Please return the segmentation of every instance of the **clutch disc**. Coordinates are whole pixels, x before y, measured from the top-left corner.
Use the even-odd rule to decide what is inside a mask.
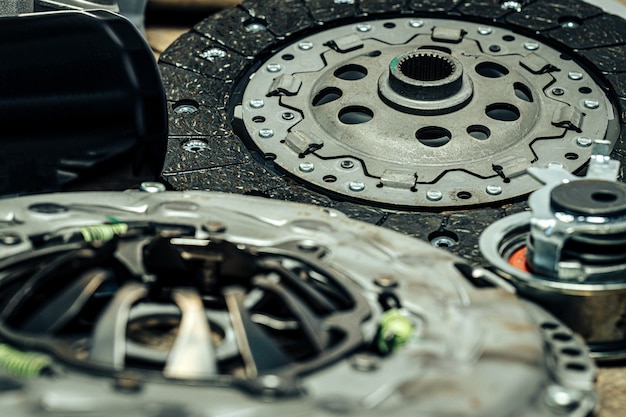
[[[5,200],[0,209],[0,306],[0,404],[7,415],[160,416],[300,415],[305,416],[351,415],[370,416],[392,413],[402,416],[587,416],[597,408],[593,384],[595,369],[581,340],[550,314],[535,305],[515,298],[509,285],[483,269],[472,267],[457,257],[406,236],[350,219],[332,210],[253,197],[201,192],[161,192],[157,185],[144,184],[145,192],[48,194]]]
[[[620,93],[625,77],[619,70],[622,55],[622,19],[580,1],[504,1],[476,2],[312,1],[248,1],[206,19],[164,51],[160,63],[170,103],[170,133],[168,157],[163,177],[174,189],[199,189],[255,194],[337,208],[355,218],[412,234],[477,260],[477,233],[494,220],[524,208],[526,195],[541,185],[525,172],[528,167],[561,166],[573,173],[585,168],[592,139],[603,138],[615,145],[614,158],[622,158]]]

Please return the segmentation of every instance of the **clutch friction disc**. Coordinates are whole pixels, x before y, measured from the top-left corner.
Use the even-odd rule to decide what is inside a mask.
[[[147,184],[142,192],[48,194],[4,200],[0,210],[0,306],[0,406],[6,415],[30,417],[54,415],[214,417],[240,415],[255,416],[378,416],[389,413],[400,416],[434,416],[527,417],[588,416],[596,410],[595,368],[582,341],[557,319],[531,303],[517,299],[509,285],[488,271],[470,266],[458,257],[407,236],[350,219],[334,210],[255,197],[205,192],[159,192],[163,188]]]
[[[259,195],[335,208],[364,221],[413,235],[474,261],[479,260],[477,234],[496,219],[526,209],[525,196],[541,185],[525,173],[528,167],[561,166],[574,174],[584,169],[593,139],[603,138],[614,144],[613,158],[623,160],[622,130],[626,77],[621,71],[626,33],[623,19],[582,1],[306,1],[248,1],[207,18],[175,42],[161,55],[160,64],[169,102],[170,138],[163,178],[175,189],[201,189]]]

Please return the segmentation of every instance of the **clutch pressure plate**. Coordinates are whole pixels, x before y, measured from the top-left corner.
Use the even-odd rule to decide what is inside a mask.
[[[0,407],[7,416],[79,415],[86,416],[315,416],[345,415],[374,416],[390,413],[400,416],[587,416],[595,410],[594,367],[581,340],[545,310],[514,297],[510,286],[494,275],[441,250],[398,233],[348,219],[338,211],[253,197],[201,192],[160,192],[156,185],[144,184],[145,192],[51,194],[5,200],[0,208]]]

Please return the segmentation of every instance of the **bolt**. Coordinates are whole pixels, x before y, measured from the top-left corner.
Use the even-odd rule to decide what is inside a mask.
[[[222,233],[226,231],[226,225],[218,221],[209,221],[203,224],[203,230],[209,233]]]
[[[7,246],[11,246],[16,245],[22,242],[21,238],[18,234],[9,232],[5,232],[5,233],[0,234],[0,244],[6,245]]]
[[[313,47],[313,43],[310,41],[300,41],[298,45],[299,49],[306,51],[311,50]]]
[[[266,139],[271,138],[274,136],[274,132],[272,129],[268,128],[261,128],[258,133],[259,137]]]
[[[174,110],[177,114],[190,114],[194,113],[199,110],[196,106],[189,104],[183,104],[175,107]]]
[[[552,94],[556,96],[561,96],[565,94],[565,92],[562,88],[556,87],[551,90]]]
[[[568,74],[568,78],[572,80],[580,80],[583,78],[583,74],[581,72],[571,71]]]
[[[351,169],[354,167],[354,163],[352,161],[348,160],[342,160],[340,164],[341,168],[347,169]]]
[[[315,167],[314,163],[306,161],[299,164],[299,170],[302,172],[309,173],[314,171]]]
[[[492,33],[493,31],[494,30],[490,27],[478,27],[477,30],[478,33],[482,35],[488,35]]]
[[[486,190],[487,194],[492,195],[494,196],[499,195],[502,193],[502,187],[498,185],[488,185],[486,188]]]
[[[139,190],[143,192],[154,193],[160,193],[166,191],[166,186],[158,182],[142,182],[139,187]]]
[[[583,147],[588,147],[592,145],[593,144],[593,140],[587,137],[577,137],[576,140],[577,145]]]
[[[359,23],[358,25],[357,23],[356,29],[360,32],[368,32],[372,30],[372,26],[370,24],[366,23]]]
[[[282,119],[289,121],[294,119],[295,117],[294,113],[290,112],[286,112],[282,113]]]
[[[251,108],[256,109],[263,108],[265,104],[263,99],[254,99],[250,100],[249,104]]]
[[[534,51],[538,49],[539,49],[539,44],[535,42],[525,42],[524,44],[524,48],[527,50]]]
[[[423,20],[419,20],[413,19],[409,21],[409,25],[413,28],[420,28],[424,26],[424,22]]]
[[[267,65],[266,68],[268,72],[273,73],[279,72],[282,70],[282,66],[279,64],[275,63],[271,63]]]
[[[365,372],[369,372],[373,371],[377,369],[379,365],[379,358],[373,354],[364,352],[354,354],[351,358],[351,364],[353,368],[359,371]]]
[[[584,101],[584,104],[585,108],[591,109],[595,109],[599,108],[600,104],[599,101],[595,100],[588,99]]]
[[[388,288],[397,286],[398,284],[397,280],[393,276],[389,275],[380,275],[374,279],[374,283],[379,286],[383,288]]]
[[[349,183],[349,189],[354,192],[359,192],[364,190],[365,189],[365,185],[363,182],[357,181],[353,181]]]
[[[581,400],[581,394],[580,392],[557,385],[551,385],[546,388],[544,401],[549,407],[564,410],[570,410],[578,406]]]
[[[442,199],[443,195],[439,190],[428,190],[426,196],[429,201],[438,201]]]

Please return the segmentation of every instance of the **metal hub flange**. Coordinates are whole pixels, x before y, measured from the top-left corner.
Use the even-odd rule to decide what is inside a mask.
[[[501,28],[487,28],[467,22],[447,20],[400,18],[347,25],[323,31],[293,43],[265,61],[250,77],[239,106],[235,107],[234,117],[242,119],[245,132],[262,152],[284,170],[315,187],[378,204],[417,207],[469,206],[497,202],[523,195],[539,187],[539,183],[525,173],[528,167],[561,166],[572,173],[583,167],[590,155],[589,137],[615,140],[618,132],[613,108],[600,88],[582,67],[556,50],[534,40]]]
[[[451,55],[435,50],[419,50],[406,53],[394,58],[389,65],[389,71],[384,73],[379,79],[379,92],[384,102],[391,106],[398,106],[401,111],[414,111],[418,113],[445,113],[455,110],[460,105],[465,103],[471,98],[473,89],[471,79],[463,73],[462,63]]]

